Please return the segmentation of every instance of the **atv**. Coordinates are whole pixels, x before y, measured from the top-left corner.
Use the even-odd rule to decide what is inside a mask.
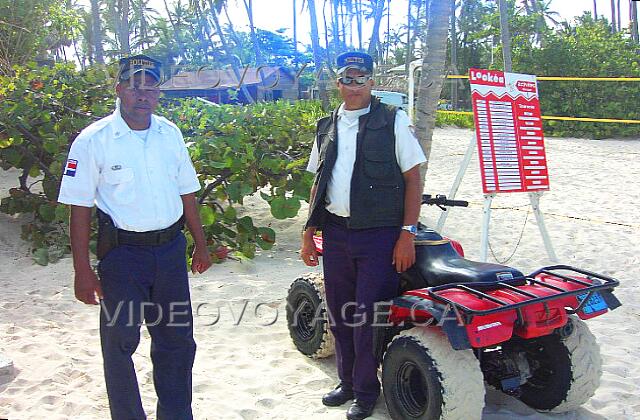
[[[584,321],[601,315],[622,305],[611,291],[620,283],[613,278],[565,265],[546,266],[526,276],[516,269],[503,265],[467,260],[460,244],[420,224],[415,240],[416,263],[401,275],[398,296],[390,302],[382,313],[378,312],[374,324],[375,353],[381,365],[381,380],[386,404],[392,419],[480,419],[484,404],[485,384],[517,398],[538,411],[565,412],[577,409],[596,393],[602,371],[598,344]],[[287,317],[291,339],[299,351],[312,358],[328,357],[334,353],[334,342],[324,301],[323,279],[320,274],[310,273],[295,280],[287,293]],[[436,205],[445,210],[449,206],[467,206],[468,202],[449,200],[444,196],[423,195],[422,204]],[[313,238],[320,255],[322,251],[322,237]]]

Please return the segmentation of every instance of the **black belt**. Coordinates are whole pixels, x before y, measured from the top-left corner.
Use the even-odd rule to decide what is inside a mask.
[[[144,232],[137,232],[118,229],[117,232],[117,238],[118,244],[123,245],[150,246],[156,246],[165,244],[173,240],[182,229],[184,226],[184,215],[179,220],[170,226],[164,229]]]
[[[326,211],[327,217],[327,221],[333,223],[342,227],[348,228],[350,219],[349,217],[342,217],[334,214],[328,211]]]

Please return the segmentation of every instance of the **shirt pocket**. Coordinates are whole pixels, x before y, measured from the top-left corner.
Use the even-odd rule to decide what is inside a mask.
[[[116,171],[112,170],[103,174],[103,178],[109,189],[111,198],[113,198],[116,203],[123,204],[130,204],[136,199],[135,182],[135,176],[132,168],[124,168]]]

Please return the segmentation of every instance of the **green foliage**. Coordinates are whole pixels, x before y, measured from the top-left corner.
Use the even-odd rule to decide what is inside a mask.
[[[635,44],[622,33],[612,33],[605,20],[594,21],[588,14],[579,19],[576,27],[568,27],[561,31],[547,35],[545,39],[545,47],[527,50],[519,49],[514,51],[515,70],[534,74],[560,76],[607,77],[640,77],[640,63]],[[640,107],[638,100],[640,96],[640,85],[636,82],[544,81],[539,83],[542,113],[546,115],[622,119],[639,119]],[[550,135],[561,136],[603,138],[618,136],[640,136],[640,127],[636,125],[597,123],[545,121],[545,132]]]
[[[254,257],[256,248],[270,249],[275,241],[276,233],[268,227],[254,225],[252,219],[243,213],[242,205],[246,196],[258,192],[270,204],[272,216],[281,219],[295,216],[300,208],[300,201],[307,200],[313,176],[305,171],[307,157],[314,137],[315,122],[322,114],[320,103],[313,101],[259,103],[252,106],[210,106],[195,100],[177,101],[165,101],[159,112],[177,124],[182,131],[203,188],[197,196],[202,205],[200,212],[210,250],[216,262],[225,258],[227,249],[234,250],[239,257]],[[77,72],[70,66],[57,65],[53,68],[18,67],[14,77],[0,77],[0,164],[4,169],[17,168],[23,172],[20,182],[0,204],[0,211],[10,214],[29,214],[23,230],[24,239],[31,241],[34,259],[40,265],[54,261],[69,251],[67,235],[68,207],[56,203],[61,175],[69,146],[78,133],[93,121],[112,112],[114,97],[111,80],[107,73],[94,71]],[[29,185],[27,175],[38,180]]]
[[[81,27],[81,16],[77,11],[60,1],[48,0],[0,0],[0,74],[10,74],[13,65],[22,65],[37,58],[41,60],[48,59],[47,52],[55,50],[71,43],[70,39],[77,35]]]
[[[436,126],[440,127],[451,126],[470,129],[474,128],[473,116],[469,115],[451,114],[441,112],[437,112],[436,117]]]

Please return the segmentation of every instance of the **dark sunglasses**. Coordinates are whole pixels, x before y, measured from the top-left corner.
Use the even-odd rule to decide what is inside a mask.
[[[343,76],[338,78],[338,82],[344,85],[350,85],[355,82],[355,84],[360,86],[363,85],[368,82],[371,78],[370,76],[359,76],[353,77]]]

